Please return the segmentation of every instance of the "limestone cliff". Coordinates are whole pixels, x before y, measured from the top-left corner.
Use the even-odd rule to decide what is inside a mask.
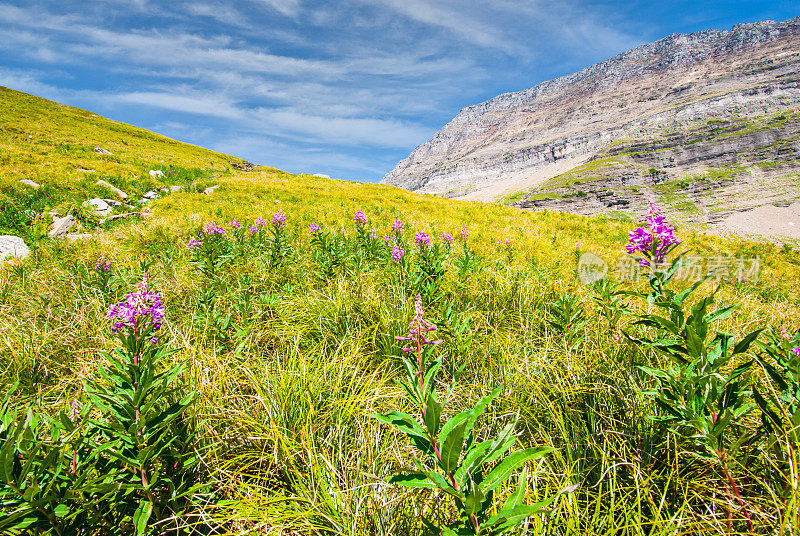
[[[490,201],[518,192],[514,200],[521,203],[543,185],[576,170],[604,168],[613,159],[615,172],[603,177],[614,181],[627,174],[646,182],[650,176],[671,180],[704,173],[722,167],[728,169],[776,161],[773,147],[783,142],[779,171],[790,172],[799,157],[798,129],[794,121],[778,120],[771,127],[769,121],[800,107],[800,17],[782,22],[764,22],[737,25],[729,31],[708,30],[692,34],[676,34],[633,49],[574,74],[543,83],[523,91],[499,95],[489,101],[466,108],[384,177],[381,182],[420,192]],[[729,136],[712,129],[731,128],[735,131]],[[576,181],[592,179],[585,174]],[[754,122],[761,126],[755,129],[748,127]]]

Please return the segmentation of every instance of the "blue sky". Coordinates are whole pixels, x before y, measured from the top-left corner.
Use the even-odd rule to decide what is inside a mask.
[[[376,181],[446,123],[463,107],[575,71],[633,47],[678,32],[691,32],[709,28],[728,29],[735,23],[786,19],[800,15],[800,7],[794,0],[613,2],[565,0],[352,0],[323,2],[302,0],[56,0],[0,1],[0,84],[82,108],[181,140],[294,172],[323,173],[342,179]]]

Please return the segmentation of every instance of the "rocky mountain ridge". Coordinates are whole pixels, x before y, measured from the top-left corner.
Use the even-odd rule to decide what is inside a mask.
[[[764,22],[737,25],[729,31],[708,30],[691,34],[676,34],[633,49],[574,74],[543,83],[521,92],[503,94],[486,102],[465,108],[449,123],[385,176],[382,182],[420,192],[489,201],[504,197],[523,206],[534,204],[537,188],[557,179],[578,175],[572,182],[612,179],[621,173],[644,179],[654,168],[664,181],[687,180],[720,169],[753,167],[773,162],[772,144],[784,141],[783,156],[776,168],[784,178],[797,167],[798,135],[793,122],[778,133],[765,119],[794,111],[800,104],[800,17],[781,22]],[[710,136],[701,128],[718,121],[737,131],[729,136]],[[613,173],[604,172],[608,158],[615,158]],[[681,133],[695,132],[696,139],[681,138]],[[582,173],[587,167],[597,174]],[[676,145],[666,151],[664,143]],[[695,146],[682,153],[680,147]]]

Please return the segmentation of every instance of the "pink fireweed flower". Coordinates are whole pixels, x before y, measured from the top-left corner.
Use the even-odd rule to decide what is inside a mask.
[[[187,242],[187,248],[190,250],[194,250],[198,248],[202,245],[202,242],[198,239],[194,238],[190,238]]]
[[[223,235],[225,234],[225,230],[214,222],[211,221],[206,223],[203,229],[203,233],[208,236],[215,234]]]
[[[316,223],[312,223],[309,228],[309,230],[311,234],[315,234],[321,230],[321,226]]]
[[[251,235],[253,235],[258,232],[258,228],[254,225],[250,225],[252,226],[249,226],[248,230]]]
[[[241,228],[241,223],[234,219],[229,224],[230,227],[235,228]]]
[[[396,240],[397,239],[393,236],[389,235],[385,235],[384,234],[383,239],[387,244],[391,242]]]
[[[378,234],[376,229],[372,229],[372,232],[370,233],[370,237],[373,239],[377,240],[378,238]]]
[[[782,338],[787,340],[791,338],[785,326],[781,325],[779,328],[779,336]]]
[[[430,237],[427,233],[421,232],[416,232],[415,235],[415,241],[420,248],[424,246],[430,246]]]
[[[462,229],[460,232],[460,237],[464,240],[466,240],[470,235],[470,233],[466,227],[465,224],[462,224]]]
[[[395,246],[391,254],[391,256],[394,262],[399,263],[402,259],[403,258],[405,253],[403,249],[398,246]]]
[[[340,228],[340,233],[343,234],[347,233],[346,232],[345,228],[343,227]]]
[[[399,341],[412,341],[417,347],[403,348],[404,352],[421,351],[422,345],[437,345],[441,343],[441,340],[430,340],[426,338],[424,334],[437,329],[435,325],[423,319],[424,313],[422,306],[422,300],[420,295],[417,295],[415,303],[415,315],[409,325],[409,335],[404,337],[396,336],[395,339]]]
[[[128,294],[125,300],[111,307],[106,317],[113,321],[112,331],[116,334],[123,330],[130,334],[135,334],[146,330],[153,331],[160,329],[165,315],[165,309],[161,302],[161,294],[148,289],[146,273],[142,281],[138,284],[136,290]]]
[[[358,209],[354,214],[353,221],[358,225],[364,225],[367,223],[367,219],[364,212],[360,209]]]
[[[796,347],[798,348],[793,348],[791,351],[798,357],[800,357],[800,347]]]
[[[265,225],[265,223],[262,217],[259,217],[254,220],[254,226],[258,228],[264,227]]]
[[[274,214],[272,218],[272,225],[277,228],[281,228],[285,226],[285,215],[282,210],[280,210]]]
[[[454,239],[453,238],[449,233],[444,232],[439,235],[442,240],[447,243],[452,243]]]
[[[104,256],[101,256],[96,262],[94,266],[95,271],[99,272],[103,271],[106,272],[110,271],[110,265],[107,261],[106,263]]]
[[[639,264],[646,267],[663,263],[669,251],[676,245],[682,242],[674,235],[674,227],[668,226],[658,207],[650,199],[650,210],[640,221],[646,224],[629,233],[629,243],[625,246],[628,254],[642,253],[646,258],[640,259]]]
[[[402,232],[404,228],[404,223],[400,220],[395,220],[391,227],[391,231],[397,234],[403,233]]]

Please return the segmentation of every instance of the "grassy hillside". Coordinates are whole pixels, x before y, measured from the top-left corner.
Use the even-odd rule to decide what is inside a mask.
[[[399,470],[415,471],[414,459],[435,467],[402,433],[370,416],[396,409],[420,419],[420,410],[396,383],[403,375],[401,341],[414,314],[414,296],[421,295],[426,319],[437,325],[428,359],[443,358],[435,383],[439,397],[453,387],[442,414],[448,418],[472,407],[496,387],[500,392],[474,427],[473,444],[496,437],[507,424],[516,422],[512,451],[549,446],[555,450],[527,465],[523,502],[553,501],[513,534],[746,534],[748,514],[756,534],[790,534],[798,524],[797,443],[789,430],[767,428],[753,399],[754,388],[768,397],[778,384],[750,359],[767,351],[753,345],[713,372],[720,377],[741,374],[711,405],[698,407],[698,422],[717,422],[718,408],[738,404],[735,417],[719,409],[725,458],[714,457],[690,426],[653,421],[669,413],[653,399],[660,384],[637,364],[664,371],[679,367],[657,346],[641,342],[647,335],[681,345],[681,336],[636,322],[666,308],[628,294],[612,294],[579,281],[578,257],[589,252],[610,263],[609,281],[621,291],[649,292],[646,276],[632,281],[615,272],[633,223],[421,196],[386,186],[358,184],[260,169],[217,177],[220,188],[211,195],[180,191],[153,202],[153,216],[98,233],[88,241],[37,240],[31,258],[0,266],[0,383],[10,401],[0,428],[0,461],[17,447],[21,461],[54,451],[49,463],[64,466],[58,477],[42,472],[61,483],[13,529],[8,514],[25,508],[6,473],[0,476],[0,528],[11,534],[55,534],[69,526],[94,527],[97,534],[132,533],[143,517],[153,534],[428,534],[422,519],[439,526],[458,521],[452,496],[436,489],[403,487],[386,481]],[[712,328],[741,338],[756,329],[782,326],[799,347],[800,253],[789,248],[698,235],[678,228],[679,249],[703,260],[703,271],[717,265],[719,278],[707,281],[686,301],[687,309],[715,290],[715,307],[737,306],[732,315],[719,314]],[[159,359],[159,369],[183,366],[153,410],[174,415],[125,428],[108,428],[116,413],[96,393],[130,390],[133,384],[115,383],[108,370],[125,358],[108,314],[147,274],[149,288],[161,294],[165,317],[161,328],[142,336],[143,347],[175,350]],[[27,425],[38,452],[8,438],[29,407],[44,420],[64,410],[67,431],[53,437],[49,425]],[[137,429],[159,426],[170,422],[159,448],[171,455],[142,468],[146,441]],[[183,146],[180,166],[225,166],[225,156]],[[120,134],[128,166],[153,160],[152,145],[140,152]],[[487,512],[493,516],[514,490],[513,481],[497,487]],[[737,274],[737,263],[758,258],[761,271]],[[54,160],[55,137],[35,162]],[[683,291],[695,280],[676,278],[668,287]],[[89,154],[69,165],[86,166],[100,162]],[[6,117],[3,129],[21,129],[20,120]],[[416,233],[427,233],[431,245],[416,244]],[[396,219],[405,222],[401,234],[390,230]],[[190,482],[198,484],[184,498],[177,496]],[[100,489],[98,474],[115,485]],[[790,401],[776,410],[794,411]],[[365,224],[353,221],[362,210]]]
[[[0,189],[12,186],[20,179],[30,179],[44,185],[84,187],[100,178],[125,181],[151,169],[173,166],[223,171],[230,168],[231,162],[242,163],[241,159],[176,141],[140,128],[110,120],[90,112],[60,104],[0,86]],[[100,147],[113,154],[109,155],[96,153],[95,147]]]

